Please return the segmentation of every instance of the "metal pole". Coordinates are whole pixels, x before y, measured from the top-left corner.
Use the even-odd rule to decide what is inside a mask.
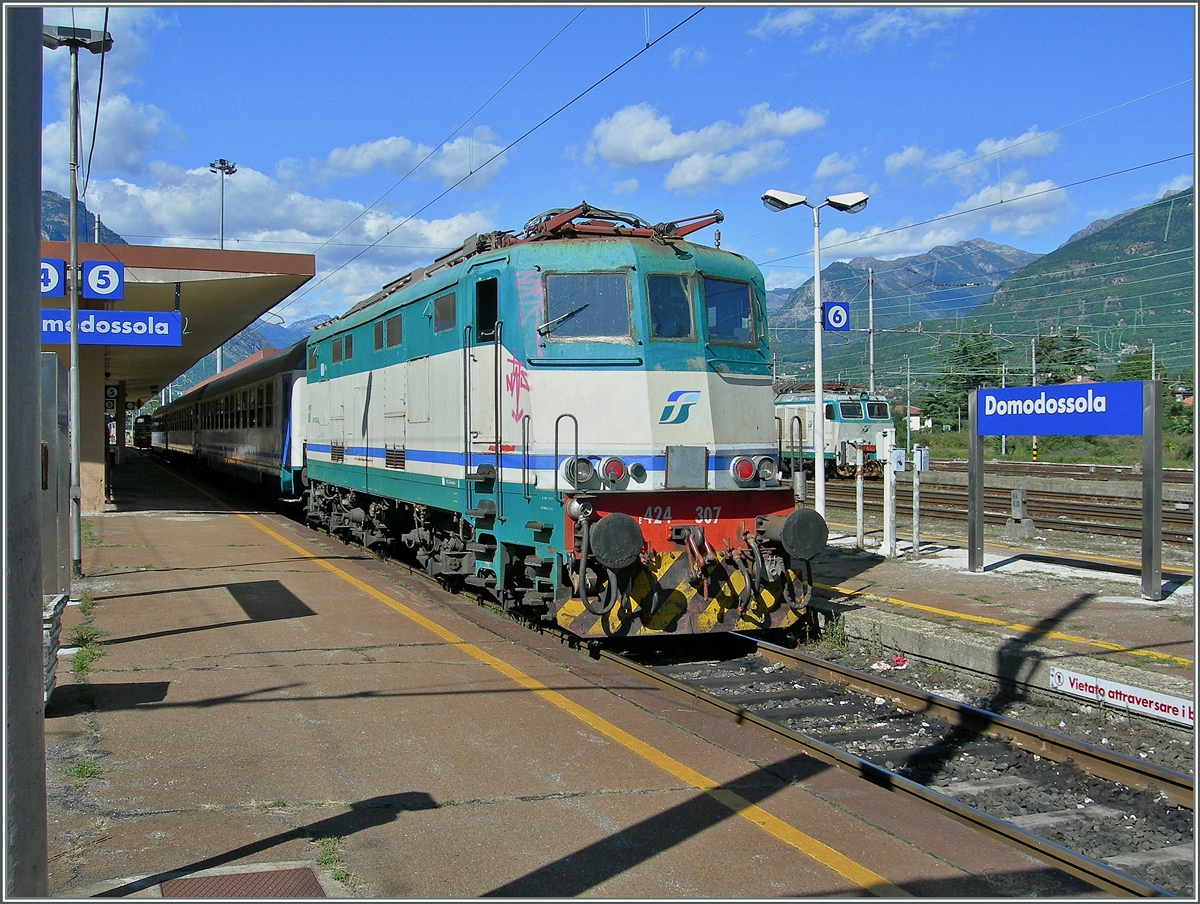
[[[1036,338],[1031,339],[1032,352],[1031,356],[1032,384],[1033,388],[1037,386],[1036,353]],[[1036,435],[1032,435],[1032,460],[1036,462],[1037,458],[1037,448],[1038,444]]]
[[[1002,389],[1006,387],[1006,377],[1007,367],[1006,363],[1002,363],[1001,386]],[[1006,443],[1007,435],[1001,435],[1001,451],[1002,457],[1007,455]]]
[[[968,393],[969,426],[968,445],[968,548],[969,572],[982,572],[984,567],[983,545],[984,539],[984,483],[982,447],[981,439],[978,434],[978,390],[973,390]]]
[[[920,552],[920,472],[916,458],[916,453],[919,447],[913,446],[914,455],[910,457],[910,465],[912,473],[912,531],[913,541],[910,555],[916,557]]]
[[[814,254],[814,305],[813,309],[814,329],[814,476],[815,480],[814,499],[814,509],[823,519],[826,513],[824,427],[823,358],[823,324],[820,288],[820,253],[819,206],[813,206]]]
[[[892,459],[892,452],[895,447],[894,431],[885,430],[879,432],[879,442],[877,448],[877,454],[882,456],[884,480],[883,491],[883,555],[890,558],[896,556],[895,494],[897,481],[895,468]]]
[[[78,164],[78,46],[73,44],[69,47],[70,57],[70,159],[69,170],[70,192],[69,214],[70,278],[71,291],[70,314],[70,362],[69,367],[71,484],[70,488],[72,572],[73,576],[81,576],[81,418],[78,329],[79,323],[78,208],[77,170]]]
[[[865,549],[864,489],[864,453],[861,444],[855,442],[856,452],[856,544],[859,549]]]
[[[224,190],[223,191],[225,174],[223,169],[220,175],[220,204],[219,227],[219,249],[223,250],[223,226]]]
[[[910,358],[907,354],[905,357],[906,365],[906,408],[905,415],[906,437],[906,447],[911,453],[912,445],[912,440],[911,436],[912,430],[911,397],[911,365]]]
[[[1142,530],[1142,595],[1144,599],[1156,601],[1162,599],[1162,385],[1159,380],[1143,381],[1143,495]]]
[[[875,391],[875,351],[873,317],[873,268],[868,268],[868,308],[869,320],[868,327],[869,349],[869,391],[872,395]]]

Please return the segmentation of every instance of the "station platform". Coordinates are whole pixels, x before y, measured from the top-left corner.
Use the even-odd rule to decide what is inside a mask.
[[[567,898],[985,897],[1089,893],[1060,872],[922,807],[612,672],[584,654],[274,513],[259,509],[243,495],[207,488],[137,452],[117,468],[107,511],[85,516],[83,572],[63,622],[64,657],[46,713],[51,893],[56,898],[112,897]],[[873,560],[836,548],[815,563],[829,601],[876,598],[844,607],[885,610],[934,573],[945,605],[978,595],[956,568]],[[1146,647],[1190,657],[1190,640],[1146,636]],[[1070,581],[1045,594],[1046,619],[1070,605]],[[1030,620],[1020,608],[1006,608],[1000,621]],[[1056,627],[1085,632],[1058,617]]]

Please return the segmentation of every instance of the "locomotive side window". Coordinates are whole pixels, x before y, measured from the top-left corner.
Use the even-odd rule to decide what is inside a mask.
[[[373,324],[373,347],[375,351],[381,351],[384,347],[384,325],[382,321],[378,321]]]
[[[344,360],[350,360],[353,355],[353,338],[352,334],[347,334],[344,338],[343,354]]]
[[[839,403],[840,413],[843,420],[859,420],[863,419],[863,407],[861,402],[853,401],[843,401]]]
[[[437,298],[434,302],[434,332],[439,333],[454,329],[456,322],[455,295],[451,293]]]
[[[307,369],[314,372],[317,368],[317,354],[316,349],[310,347],[308,350],[308,356]]]
[[[709,342],[728,344],[752,344],[755,338],[753,327],[753,310],[750,284],[707,277],[703,280],[705,302],[707,309]]]
[[[331,347],[331,362],[335,364],[342,361],[343,342],[341,336],[332,340]]]
[[[476,285],[475,312],[475,333],[478,341],[489,341],[494,340],[498,315],[498,281],[494,278],[479,281]]]
[[[583,338],[629,338],[631,331],[628,276],[623,272],[607,273],[565,274],[549,274],[546,278],[546,320],[537,330],[543,337],[560,339]]]
[[[652,275],[647,278],[647,291],[650,315],[650,339],[690,339],[693,335],[691,296],[688,278],[682,275]]]
[[[868,401],[866,404],[868,418],[875,420],[889,420],[889,415],[888,406],[886,402],[876,401]]]
[[[834,405],[831,403],[825,403],[825,420],[834,420]]]
[[[385,324],[386,342],[386,346],[390,348],[401,344],[402,340],[402,315],[397,315],[388,319]]]

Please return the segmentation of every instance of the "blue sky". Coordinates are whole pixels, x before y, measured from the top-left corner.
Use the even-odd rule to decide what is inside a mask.
[[[812,273],[812,214],[806,209],[772,213],[758,199],[770,187],[821,199],[837,192],[866,191],[871,202],[856,216],[822,210],[822,264],[864,256],[892,259],[975,237],[1045,254],[1091,222],[1194,184],[1196,8],[1190,5],[957,7],[539,6],[128,7],[111,9],[97,135],[84,201],[110,227],[134,243],[217,247],[220,181],[207,164],[223,156],[239,168],[225,183],[225,248],[316,253],[318,277],[275,310],[289,323],[318,313],[337,314],[401,274],[457,246],[472,232],[519,229],[539,212],[586,202],[661,222],[722,210],[721,244],[758,262],[770,288],[801,285]],[[68,194],[68,53],[44,50],[43,188]],[[82,190],[95,115],[100,56],[81,53]],[[104,8],[46,7],[44,23],[102,27]]]

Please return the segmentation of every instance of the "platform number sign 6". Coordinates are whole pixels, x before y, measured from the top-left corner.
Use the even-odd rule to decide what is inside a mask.
[[[850,311],[848,302],[827,302],[824,306],[824,328],[831,331],[850,331]]]
[[[61,259],[41,259],[40,268],[40,297],[63,297],[65,290],[65,261]]]
[[[84,261],[82,276],[82,297],[92,299],[102,299],[111,300],[123,298],[123,264],[118,262]]]

